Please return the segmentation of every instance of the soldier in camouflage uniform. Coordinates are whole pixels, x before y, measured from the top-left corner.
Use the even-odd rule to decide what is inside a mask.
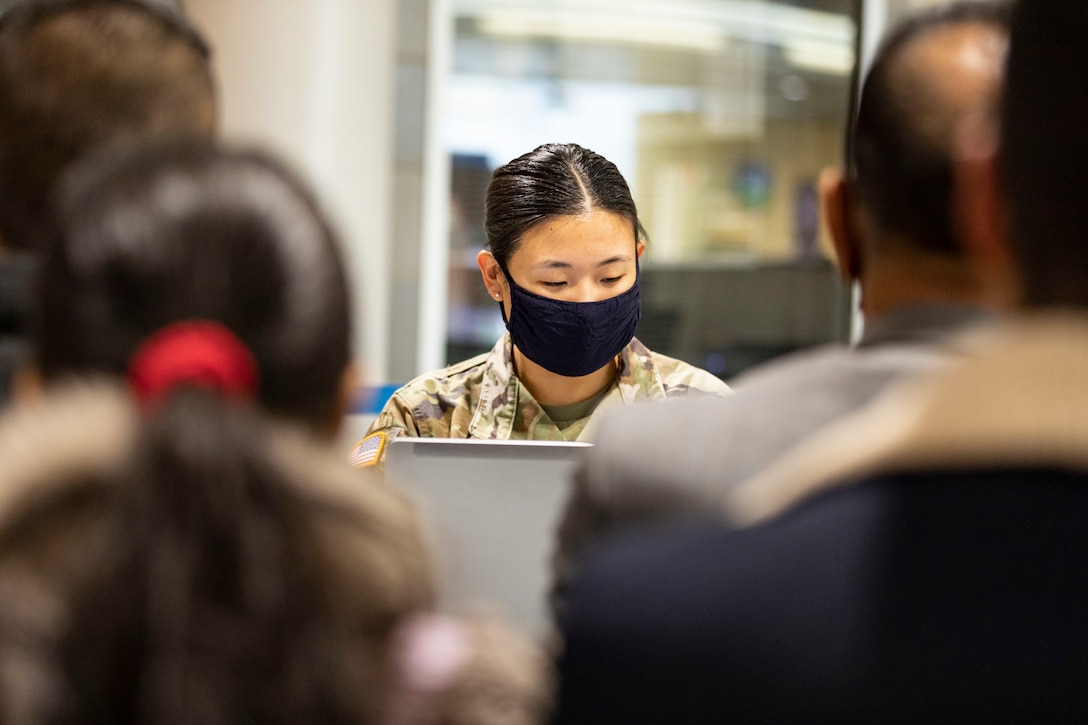
[[[720,379],[701,369],[651,351],[635,338],[617,356],[618,371],[615,381],[600,397],[590,401],[597,404],[585,416],[555,421],[512,372],[512,341],[506,333],[490,352],[415,379],[395,392],[370,430],[397,430],[397,434],[424,437],[500,439],[581,440],[595,411],[602,405],[612,402],[633,403],[637,400],[661,400],[687,394],[689,390],[707,393],[724,393],[728,389]]]
[[[500,305],[508,331],[490,352],[414,379],[394,393],[352,455],[355,465],[382,465],[387,444],[398,435],[422,437],[583,441],[592,438],[592,424],[602,407],[645,401],[659,401],[689,393],[726,394],[729,387],[709,372],[651,351],[633,337],[640,313],[638,258],[644,249],[643,232],[627,185],[613,163],[575,144],[544,145],[496,170],[487,194],[486,223],[489,248],[477,257],[485,285]]]

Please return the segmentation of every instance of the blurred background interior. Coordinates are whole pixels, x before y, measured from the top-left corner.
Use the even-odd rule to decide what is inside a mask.
[[[851,339],[858,327],[851,291],[839,283],[819,214],[815,186],[820,167],[839,163],[854,83],[887,25],[934,0],[327,0],[161,0],[185,13],[212,43],[224,113],[220,126],[226,138],[269,147],[292,163],[315,185],[345,242],[357,293],[358,353],[369,389],[403,383],[417,374],[489,349],[503,329],[499,311],[481,284],[474,257],[483,244],[482,199],[492,169],[544,142],[578,142],[614,161],[631,185],[650,239],[643,261],[643,319],[637,335],[653,349],[706,368],[726,380],[754,364],[805,345]]]

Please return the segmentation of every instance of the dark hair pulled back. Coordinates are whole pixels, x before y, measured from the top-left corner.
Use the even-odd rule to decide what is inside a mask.
[[[93,372],[125,375],[134,350],[150,335],[173,322],[196,319],[215,321],[229,328],[254,355],[259,375],[258,402],[270,412],[326,429],[338,410],[342,377],[351,357],[349,298],[345,273],[333,234],[305,185],[278,163],[259,152],[227,149],[199,141],[129,148],[101,153],[76,165],[61,188],[54,224],[47,238],[39,285],[35,345],[38,365],[47,379]]]
[[[557,217],[580,215],[596,209],[619,215],[631,222],[633,243],[645,239],[646,233],[638,217],[636,207],[627,183],[615,165],[601,155],[573,143],[553,144],[542,145],[496,169],[487,191],[485,206],[485,227],[488,248],[500,264],[505,267],[526,233],[538,224]]]

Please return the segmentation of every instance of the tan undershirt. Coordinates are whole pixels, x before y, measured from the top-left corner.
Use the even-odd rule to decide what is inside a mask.
[[[588,417],[592,413],[611,387],[611,385],[593,396],[585,400],[570,404],[557,406],[544,405],[540,406],[556,426],[561,430],[576,422]]]

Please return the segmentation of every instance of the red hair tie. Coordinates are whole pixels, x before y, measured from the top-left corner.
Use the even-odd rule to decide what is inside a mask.
[[[155,402],[176,387],[185,384],[213,388],[231,396],[252,399],[257,392],[258,372],[254,357],[246,346],[231,330],[216,322],[198,320],[179,322],[165,326],[149,337],[141,344],[129,361],[129,381],[139,400],[146,403]]]

